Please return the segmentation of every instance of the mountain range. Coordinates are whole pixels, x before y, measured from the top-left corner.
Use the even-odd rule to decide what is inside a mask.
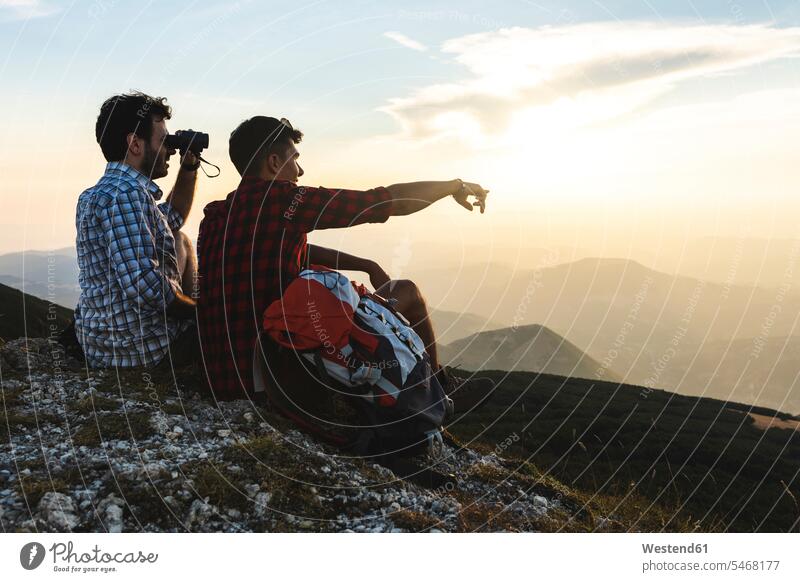
[[[502,265],[474,265],[431,278],[424,289],[430,303],[444,309],[474,313],[498,324],[518,328],[534,323],[549,328],[628,383],[726,399],[731,396],[753,395],[756,404],[771,406],[785,405],[788,410],[800,411],[800,392],[796,387],[796,373],[789,362],[776,366],[766,366],[767,352],[791,358],[800,310],[800,293],[792,287],[790,277],[782,287],[770,288],[723,284],[658,272],[633,261],[621,259],[584,259],[571,263],[517,271]],[[752,359],[742,383],[737,383],[738,363]],[[472,341],[469,348],[481,354],[490,349]],[[457,284],[442,282],[458,276]]]
[[[495,370],[537,372],[581,378],[615,380],[620,379],[613,370],[606,369],[598,362],[583,352],[578,347],[546,327],[534,324],[515,328],[507,328],[480,332],[445,345],[439,345],[438,352],[440,363],[450,366],[460,366],[467,370]]]
[[[28,251],[11,253],[0,255],[0,283],[22,290],[32,295],[73,309],[79,296],[77,255],[74,247],[66,247],[50,251]]]

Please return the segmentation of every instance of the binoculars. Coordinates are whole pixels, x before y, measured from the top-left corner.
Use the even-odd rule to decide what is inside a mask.
[[[208,133],[196,132],[190,129],[188,130],[181,130],[167,136],[164,143],[167,148],[177,150],[184,154],[188,151],[198,155],[209,146],[209,137]]]

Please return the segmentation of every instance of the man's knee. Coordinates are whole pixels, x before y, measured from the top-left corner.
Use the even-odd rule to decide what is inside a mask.
[[[179,230],[174,232],[175,241],[176,257],[179,269],[182,274],[188,274],[189,271],[195,270],[197,261],[194,248],[191,240],[187,234]]]
[[[176,251],[179,257],[183,256],[184,257],[190,256],[194,251],[191,240],[188,235],[181,230],[175,231],[174,232],[175,243]]]
[[[181,279],[182,287],[184,293],[193,297],[197,296],[198,287],[197,274],[197,260],[192,242],[188,235],[179,230],[174,232],[177,263]]]
[[[409,310],[414,310],[425,309],[425,300],[419,288],[412,280],[407,279],[395,280],[392,286],[390,296],[398,300],[398,309],[402,312],[404,309]]]

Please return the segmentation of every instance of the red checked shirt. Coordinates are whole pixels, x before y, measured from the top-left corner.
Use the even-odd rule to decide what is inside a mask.
[[[254,344],[266,308],[281,295],[289,283],[296,278],[306,263],[307,233],[317,229],[341,228],[372,222],[385,222],[392,213],[391,195],[385,187],[362,191],[306,187],[283,181],[269,182],[256,177],[245,176],[237,189],[224,200],[214,201],[205,207],[198,240],[199,281],[198,324],[203,358],[210,386],[218,399],[242,398],[253,394],[252,363]]]

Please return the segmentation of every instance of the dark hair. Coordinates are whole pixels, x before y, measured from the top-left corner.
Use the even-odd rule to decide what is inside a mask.
[[[291,143],[299,144],[303,136],[302,132],[285,124],[276,118],[261,116],[257,116],[244,121],[231,133],[229,141],[229,155],[239,174],[243,176],[256,170],[267,156],[273,153],[285,153]]]
[[[126,157],[128,145],[127,136],[131,133],[147,141],[151,139],[154,120],[171,119],[171,108],[163,97],[152,97],[140,92],[133,92],[128,94],[115,95],[106,100],[101,107],[95,129],[97,141],[107,161],[120,161]]]

